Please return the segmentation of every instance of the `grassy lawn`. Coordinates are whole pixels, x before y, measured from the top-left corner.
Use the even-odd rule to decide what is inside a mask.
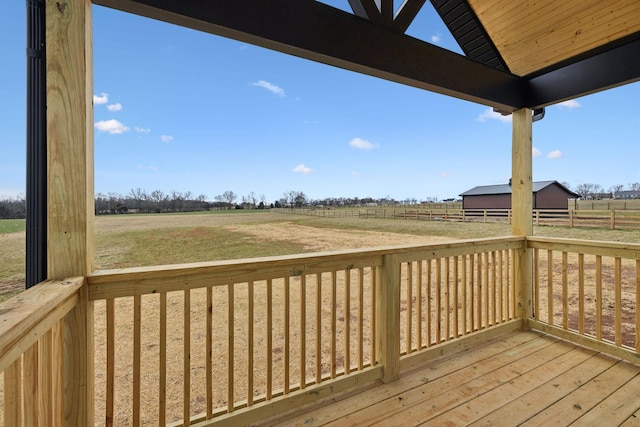
[[[278,214],[260,210],[232,210],[182,214],[118,215],[96,218],[96,269],[106,269],[280,255],[350,248],[403,244],[410,238],[424,237],[424,241],[446,238],[469,239],[510,235],[510,225],[501,223],[463,223],[443,221],[429,221],[347,218],[326,218]],[[24,220],[0,220],[0,301],[3,294],[11,295],[24,286],[25,259]],[[534,228],[534,235],[565,238],[640,243],[640,230],[618,230],[540,226]],[[334,237],[332,242],[319,249],[313,243],[329,235],[344,235],[344,239]],[[370,237],[357,240],[365,234]],[[380,239],[371,238],[380,234]],[[265,234],[265,228],[272,231]]]
[[[121,268],[165,264],[174,264],[278,255],[304,252],[303,245],[290,242],[256,239],[245,233],[226,230],[222,228],[200,226],[157,230],[143,230],[103,235],[96,239],[97,269]]]
[[[25,219],[0,219],[0,234],[13,233],[23,231],[25,230]]]

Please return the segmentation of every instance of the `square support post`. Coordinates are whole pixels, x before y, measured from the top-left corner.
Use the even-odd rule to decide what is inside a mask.
[[[93,270],[94,248],[93,106],[92,41],[92,4],[90,0],[46,0],[46,58],[47,88],[46,92],[47,110],[47,225],[48,229],[47,244],[47,274],[50,279],[86,275]],[[61,414],[51,421],[51,425],[86,426],[94,424],[94,354],[93,303],[88,301],[88,291],[85,285],[79,292],[80,302],[62,321],[63,359],[62,366],[64,381],[54,391],[56,411],[62,407]]]
[[[526,237],[533,235],[533,221],[532,161],[532,113],[530,109],[524,108],[513,112],[512,153],[512,235]],[[532,251],[526,247],[526,241],[523,248],[517,251],[515,262],[516,273],[514,277],[516,288],[516,308],[518,317],[522,319],[523,329],[528,329],[527,320],[532,313]]]
[[[400,345],[400,264],[396,255],[384,255],[383,264],[378,270],[375,293],[376,297],[375,317],[376,325],[376,353],[378,357],[378,361],[383,367],[383,382],[388,383],[396,380],[399,376]]]

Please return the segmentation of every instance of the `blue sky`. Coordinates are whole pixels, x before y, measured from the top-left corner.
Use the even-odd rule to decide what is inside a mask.
[[[132,188],[205,194],[209,200],[229,189],[240,196],[254,192],[272,202],[290,190],[303,191],[309,198],[342,197],[444,198],[453,197],[477,185],[507,183],[511,173],[511,120],[491,113],[488,107],[454,99],[214,36],[94,6],[95,192],[127,194]],[[586,182],[604,186],[640,182],[640,107],[640,83],[636,83],[547,108],[546,118],[534,124],[534,179],[567,182],[573,187]],[[2,67],[0,71],[0,142],[0,197],[16,196],[25,190],[25,44],[26,22],[24,1],[9,1],[0,17]],[[407,33],[454,51],[460,50],[428,3]],[[334,0],[330,3],[346,10],[347,0]]]

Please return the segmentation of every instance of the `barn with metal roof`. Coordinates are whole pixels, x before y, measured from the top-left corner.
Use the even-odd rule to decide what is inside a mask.
[[[510,209],[512,189],[511,183],[505,184],[481,186],[477,186],[461,194],[463,202],[463,209]],[[579,198],[579,195],[556,181],[540,181],[532,183],[532,203],[533,209],[568,209],[567,199]]]

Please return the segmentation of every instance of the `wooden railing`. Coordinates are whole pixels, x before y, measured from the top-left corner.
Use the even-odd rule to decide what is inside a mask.
[[[253,418],[242,413],[261,402],[271,402],[270,411],[277,413],[288,408],[291,403],[279,404],[282,398],[297,392],[297,404],[321,397],[329,392],[381,377],[381,367],[375,367],[373,317],[375,286],[384,251],[350,252],[335,254],[292,256],[99,273],[90,276],[90,299],[105,302],[96,306],[96,336],[97,348],[104,347],[106,367],[104,384],[98,384],[97,397],[104,402],[105,423],[160,424],[217,418],[222,424],[232,415],[238,420]],[[98,325],[105,325],[104,335]],[[269,416],[262,410],[260,417]]]
[[[533,249],[534,265],[534,313],[530,325],[536,328],[638,363],[640,358],[640,245],[553,238],[531,237],[527,239],[528,247]]]
[[[104,355],[104,362],[96,360],[96,420],[105,420],[104,424],[181,424],[210,419],[209,424],[232,422],[244,424],[272,416],[356,385],[396,379],[400,369],[418,362],[416,356],[451,340],[507,322],[514,317],[513,250],[522,249],[524,238],[511,237],[422,246],[396,247],[186,265],[130,269],[95,273],[89,276],[89,298],[95,301],[96,355]]]
[[[533,260],[533,311],[528,326],[629,360],[640,363],[640,245],[535,237],[509,237],[420,246],[409,246],[97,272],[87,277],[43,283],[0,305],[0,392],[0,409],[5,425],[63,425],[74,408],[73,396],[85,392],[91,396],[95,379],[96,425],[187,424],[206,419],[205,425],[247,424],[279,414],[353,387],[397,378],[400,372],[426,360],[494,334],[521,327],[516,266],[525,244]],[[95,322],[95,370],[87,377],[76,369],[76,354],[92,344],[78,341],[73,326],[84,321],[76,313],[87,313]],[[94,305],[95,316],[82,307]]]
[[[77,377],[69,372],[77,367],[69,365],[66,351],[78,350],[73,334],[69,334],[64,318],[79,304],[81,299],[79,294],[84,284],[84,278],[72,278],[64,280],[44,282],[0,304],[0,370],[2,374],[2,396],[0,407],[1,416],[6,427],[13,426],[62,425],[69,414],[65,413],[63,398],[66,388],[80,388],[79,384],[72,380]]]
[[[95,272],[87,278],[45,282],[0,305],[1,414],[5,426],[41,424],[62,425],[67,417],[64,400],[95,380],[96,425],[149,424],[187,425],[205,419],[207,425],[232,423],[247,424],[285,412],[353,387],[397,378],[400,372],[430,358],[491,335],[518,328],[517,254],[527,247],[533,260],[533,311],[528,322],[530,327],[640,363],[640,245],[535,237],[512,237],[464,241],[433,245],[395,247],[255,259]],[[71,330],[74,311],[95,301],[95,378],[74,380],[73,352],[82,351]]]
[[[510,328],[519,327],[519,322],[515,325],[511,321],[516,320],[515,251],[522,248],[522,238],[513,237],[508,239],[492,240],[477,240],[471,245],[467,242],[432,247],[427,250],[397,255],[397,260],[400,264],[400,340],[401,366],[410,366],[432,356],[427,350],[482,330],[504,325]]]

